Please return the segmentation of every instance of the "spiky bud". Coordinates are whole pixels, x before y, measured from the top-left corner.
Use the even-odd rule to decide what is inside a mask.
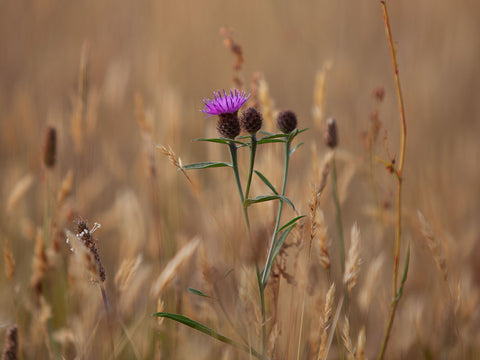
[[[288,134],[292,132],[297,126],[297,118],[294,112],[287,110],[288,111],[284,111],[279,114],[277,120],[277,124],[279,128],[283,133]]]
[[[244,131],[253,135],[254,134],[261,128],[262,124],[262,115],[255,108],[251,107],[244,112],[240,120],[240,123],[241,127]]]
[[[332,149],[336,147],[338,143],[338,135],[336,122],[334,118],[329,118],[326,123],[326,127],[324,135],[325,144]]]
[[[220,114],[217,124],[217,129],[221,136],[226,138],[233,139],[240,134],[240,126],[238,118],[237,112],[232,113],[224,113]]]

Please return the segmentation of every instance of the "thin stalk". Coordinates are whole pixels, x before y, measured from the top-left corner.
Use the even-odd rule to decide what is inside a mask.
[[[267,257],[266,264],[268,264],[272,261],[273,251],[276,241],[277,233],[279,226],[283,209],[283,201],[280,201],[276,222],[275,227],[273,232],[271,245]],[[285,152],[285,166],[284,170],[282,190],[281,195],[285,195],[285,192],[288,172],[290,153],[291,138],[289,138],[286,143]],[[263,289],[265,288],[270,274],[269,275],[265,270],[262,275],[262,285]]]
[[[332,174],[333,194],[336,210],[336,218],[339,237],[340,249],[340,255],[342,274],[344,273],[345,269],[345,252],[344,243],[343,230],[341,213],[340,202],[338,193],[337,178],[336,166],[335,155],[331,159],[332,165]]]
[[[216,284],[213,285],[213,290],[217,301],[225,317],[229,324],[241,339],[244,343],[246,345],[250,344],[248,342],[240,331],[235,325],[231,319],[222,301],[219,293]]]
[[[404,103],[400,83],[396,52],[392,37],[391,30],[386,1],[382,0],[381,3],[386,32],[391,54],[397,93],[401,125],[401,144],[399,164],[397,171],[398,175],[397,180],[397,213],[396,236],[393,275],[393,296],[394,300],[392,303],[389,318],[380,353],[378,359],[383,359],[392,327],[398,303],[402,295],[402,291],[397,291],[398,287],[398,267],[400,252],[400,247],[402,231],[402,191],[403,169],[405,157],[406,139],[407,132]],[[406,280],[406,273],[404,277]]]
[[[268,265],[272,260],[273,254],[273,250],[275,246],[276,241],[276,237],[280,222],[283,208],[283,201],[280,201],[274,232],[273,232],[271,245],[268,253],[266,262],[262,276],[260,281],[259,279],[260,295],[261,302],[262,320],[262,354],[265,359],[266,343],[266,319],[265,312],[264,293],[267,283],[269,276],[266,270]],[[286,143],[285,152],[285,166],[283,179],[282,190],[281,194],[285,196],[286,183],[287,179],[289,162],[290,152],[291,139],[289,138]]]
[[[243,214],[245,221],[249,233],[250,235],[250,225],[248,216],[247,211],[244,205],[245,199],[243,192],[240,178],[238,168],[237,147],[235,143],[231,142],[230,141],[228,145],[229,147],[232,164],[232,166],[235,177],[237,187],[241,201],[242,204]]]
[[[259,289],[260,301],[261,305],[262,323],[262,359],[266,359],[266,313],[265,309],[264,292],[264,288],[261,279],[259,270],[257,265],[256,264],[255,269],[256,269],[257,281]]]
[[[263,288],[260,292],[261,307],[262,321],[262,358],[266,360],[266,314],[265,305],[264,294],[264,290]]]
[[[108,302],[105,289],[103,285],[103,283],[99,283],[103,302],[106,314],[108,326],[109,328],[109,333],[111,352],[113,354],[115,354],[115,349],[113,337],[113,328],[109,309]]]
[[[387,324],[387,329],[384,335],[384,339],[383,340],[382,345],[378,359],[383,359],[386,349],[388,341],[393,324],[397,307],[400,300],[402,296],[403,292],[404,285],[406,281],[408,273],[409,265],[410,252],[410,248],[408,245],[407,251],[405,265],[404,273],[402,278],[400,287],[398,291],[392,302],[391,307],[390,313],[389,320]]]
[[[257,144],[256,134],[252,134],[251,137],[250,158],[249,172],[247,182],[245,194],[245,199],[249,199],[249,194],[252,178],[254,166],[256,152]]]

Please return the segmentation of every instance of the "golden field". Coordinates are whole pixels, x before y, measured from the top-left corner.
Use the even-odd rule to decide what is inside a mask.
[[[262,326],[255,266],[264,267],[279,201],[256,204],[249,208],[252,236],[247,233],[232,171],[226,168],[185,171],[189,178],[175,167],[198,161],[230,161],[225,145],[191,141],[216,136],[215,117],[208,118],[200,111],[214,91],[242,86],[251,95],[247,106],[257,105],[264,118],[264,130],[274,132],[277,113],[288,108],[297,114],[300,129],[309,128],[294,140],[305,143],[292,156],[286,192],[302,219],[288,238],[266,290],[266,357],[270,359],[372,359],[378,357],[392,304],[392,277],[397,218],[397,179],[380,159],[397,166],[401,149],[400,116],[392,62],[380,1],[203,1],[35,1],[0,2],[0,241],[2,270],[0,280],[0,345],[12,324],[18,325],[17,352],[18,359],[251,359],[252,355],[167,319],[151,316],[158,311],[182,314],[260,351]],[[480,355],[480,222],[480,146],[477,139],[480,132],[480,3],[470,0],[409,2],[387,1],[406,111],[407,135],[402,184],[400,283],[409,246],[409,269],[385,354],[386,359],[477,359]],[[344,290],[331,163],[335,156],[343,235],[348,263],[352,226],[359,225],[358,276],[345,304]],[[96,221],[102,227],[93,233],[107,280],[91,281],[91,260],[69,251],[80,219],[92,227]],[[284,157],[279,143],[259,146],[256,167],[280,188]],[[325,121],[335,117],[340,141],[334,152],[324,144]],[[239,149],[240,176],[245,180],[248,170],[248,148]],[[271,193],[258,178],[253,178],[251,196]],[[323,180],[327,182],[312,211],[312,192]],[[55,149],[46,147],[46,135],[53,127],[56,136]],[[330,277],[320,261],[329,244]],[[333,282],[336,286],[328,318],[328,292]],[[322,334],[331,335],[330,346],[322,353]],[[240,69],[233,69],[238,58],[231,46],[240,45]],[[297,215],[285,206],[283,223]],[[212,297],[199,296],[187,289],[194,288]]]

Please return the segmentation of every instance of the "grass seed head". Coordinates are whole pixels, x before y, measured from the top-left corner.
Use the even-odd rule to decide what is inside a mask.
[[[333,149],[338,145],[338,132],[336,122],[334,118],[329,118],[326,123],[326,128],[324,134],[324,136],[325,144],[329,147]]]
[[[360,251],[359,247],[360,237],[360,233],[356,223],[352,226],[351,235],[351,240],[350,247],[346,261],[345,271],[344,278],[344,283],[348,290],[349,293],[356,284],[358,277],[360,269]]]
[[[43,148],[43,161],[44,165],[48,168],[52,168],[55,166],[57,153],[57,135],[55,127],[51,126],[48,126],[45,132]]]

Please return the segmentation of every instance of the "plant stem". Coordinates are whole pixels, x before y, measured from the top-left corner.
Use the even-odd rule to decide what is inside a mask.
[[[283,201],[280,201],[276,222],[273,233],[271,245],[268,253],[265,267],[262,276],[262,285],[263,289],[265,288],[270,274],[265,271],[269,263],[273,261],[272,256],[273,258],[273,250],[276,243],[277,233],[279,226],[283,209]],[[285,148],[285,164],[282,189],[281,195],[284,196],[285,194],[286,185],[288,172],[290,152],[291,139],[288,137]]]
[[[251,137],[250,159],[249,173],[248,176],[245,194],[245,199],[249,199],[249,194],[251,183],[253,172],[255,159],[257,144],[256,134],[252,134]]]
[[[115,349],[113,337],[113,329],[110,312],[109,309],[108,302],[105,289],[103,285],[103,283],[99,282],[103,302],[106,314],[107,322],[109,330],[109,332],[111,352],[114,358],[115,358]]]
[[[257,265],[255,265],[256,274],[257,278],[257,282],[259,290],[260,300],[262,319],[262,360],[266,358],[266,326],[265,322],[266,322],[264,294],[264,288],[262,284],[260,273],[260,272]]]
[[[332,158],[332,174],[333,194],[336,210],[336,218],[339,237],[340,249],[340,255],[342,274],[344,273],[345,269],[345,252],[344,243],[343,230],[341,214],[340,202],[338,194],[337,177],[336,166],[335,153]]]
[[[237,187],[241,201],[242,204],[243,214],[245,221],[249,233],[250,235],[250,225],[248,216],[247,211],[244,205],[245,199],[243,192],[240,178],[238,168],[237,147],[235,143],[231,142],[230,141],[228,145],[229,147],[232,164],[232,166],[235,177]]]
[[[392,38],[391,30],[386,1],[382,0],[381,3],[386,32],[390,49],[394,72],[400,116],[401,126],[401,144],[399,164],[397,171],[398,175],[397,180],[397,217],[396,232],[395,249],[393,275],[393,295],[394,301],[392,302],[391,309],[384,338],[378,359],[383,359],[392,327],[398,303],[402,295],[402,291],[397,291],[398,287],[398,267],[400,252],[400,247],[402,231],[402,192],[403,170],[405,155],[407,129],[406,124],[404,103],[401,88],[396,53]],[[406,273],[404,277],[406,280]]]

